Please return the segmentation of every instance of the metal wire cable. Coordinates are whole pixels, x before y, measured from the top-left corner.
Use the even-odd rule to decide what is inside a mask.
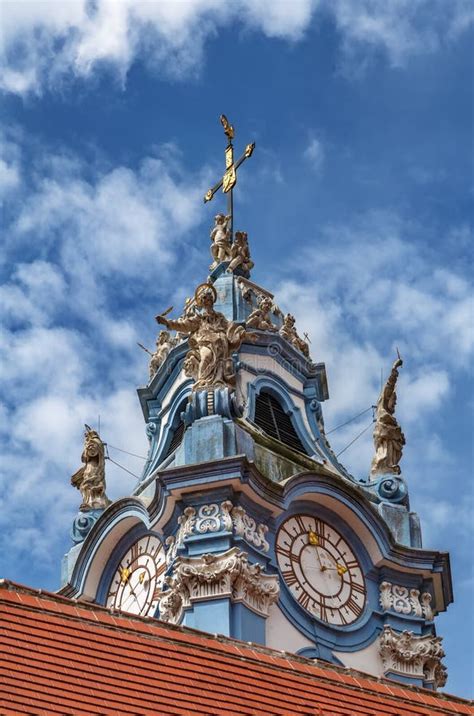
[[[352,422],[370,410],[375,406],[369,406],[369,407],[365,409],[353,417],[341,424],[335,427],[330,430],[325,432],[326,435],[328,435],[343,427]]]
[[[373,424],[374,420],[371,420],[371,421],[354,439],[342,450],[336,454],[336,458],[338,458],[342,454],[360,438]]]
[[[107,443],[108,447],[118,451],[125,454],[141,459],[146,460],[147,458],[128,451],[122,449],[111,445],[110,443]]]
[[[129,470],[119,463],[114,460],[109,456],[106,456],[105,459],[107,459],[114,464],[123,470],[131,475],[135,478],[139,480],[139,476]]]

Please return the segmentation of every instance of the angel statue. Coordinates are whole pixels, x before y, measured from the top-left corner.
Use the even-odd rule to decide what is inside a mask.
[[[151,380],[168,355],[170,351],[177,343],[177,338],[171,336],[168,331],[160,331],[160,332],[156,340],[156,349],[151,357],[149,368],[150,372],[150,380]]]
[[[231,246],[229,255],[230,261],[227,272],[232,272],[236,269],[239,268],[246,273],[250,272],[255,263],[251,260],[247,232],[240,231],[236,231],[234,241]]]
[[[405,437],[394,415],[397,397],[395,390],[398,374],[398,368],[404,364],[399,354],[397,359],[394,363],[390,375],[383,388],[377,403],[375,415],[375,426],[373,434],[375,453],[371,466],[371,475],[386,474],[400,475],[401,471],[399,464],[405,442]]]
[[[104,446],[98,433],[86,425],[86,429],[84,435],[84,446],[81,459],[84,464],[71,478],[71,484],[81,491],[82,499],[82,503],[79,509],[85,511],[96,509],[105,509],[111,502],[108,498],[105,492],[105,461]]]
[[[211,242],[211,254],[214,260],[210,267],[212,271],[215,267],[222,262],[230,259],[230,250],[231,252],[229,222],[231,217],[220,213],[215,216],[215,224],[210,234]]]
[[[207,283],[199,285],[196,289],[194,298],[196,309],[194,313],[174,320],[168,319],[162,315],[156,316],[157,322],[164,325],[169,329],[175,330],[189,336],[189,349],[184,362],[185,374],[195,380],[193,390],[196,391],[207,388],[226,387],[233,387],[235,383],[235,376],[231,356],[231,352],[238,349],[243,339],[248,335],[244,327],[226,319],[223,314],[214,310],[214,304],[217,298],[216,290],[212,284]]]
[[[301,338],[298,334],[295,327],[295,317],[289,313],[284,316],[283,324],[279,331],[280,335],[290,343],[298,350],[302,352],[305,357],[309,358],[309,344]]]
[[[246,322],[246,326],[248,327],[275,332],[279,329],[272,323],[270,315],[273,305],[271,298],[265,295],[261,295],[258,302],[258,308],[255,308],[250,314]]]

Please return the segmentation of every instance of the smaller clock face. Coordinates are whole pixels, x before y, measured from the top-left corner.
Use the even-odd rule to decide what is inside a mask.
[[[360,564],[347,542],[334,528],[321,520],[309,515],[297,515],[286,520],[279,529],[276,540],[276,553],[281,574],[290,591],[301,606],[313,616],[325,622],[339,626],[350,624],[361,616],[366,602],[366,591],[364,578]]]
[[[153,615],[157,608],[160,591],[166,568],[165,551],[162,543],[159,538],[153,535],[146,535],[133,544],[122,557],[111,583],[107,598],[106,606],[122,611],[144,616]]]

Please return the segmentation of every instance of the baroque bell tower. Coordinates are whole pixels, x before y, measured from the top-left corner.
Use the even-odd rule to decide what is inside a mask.
[[[234,129],[223,114],[221,120],[227,140],[224,177],[204,195],[209,202],[220,188],[227,196],[227,212],[216,214],[211,232],[211,266],[177,318],[169,308],[155,318],[162,327],[150,362],[150,381],[137,390],[150,446],[144,470],[133,494],[108,504],[99,435],[86,432],[82,469],[72,478],[84,497],[72,530],[74,545],[64,558],[61,594],[128,612],[268,646],[429,688],[443,687],[446,678],[441,641],[436,635],[434,618],[453,601],[448,554],[423,548],[418,517],[410,508],[408,489],[399,465],[405,439],[395,416],[396,384],[402,359],[396,360],[376,406],[374,435],[375,455],[367,476],[353,477],[337,459],[326,437],[322,406],[329,396],[325,365],[310,353],[308,341],[298,333],[294,316],[281,310],[273,293],[253,280],[249,241],[245,231],[234,231],[233,192],[239,167],[253,154],[255,144],[248,144],[239,160],[234,161]]]

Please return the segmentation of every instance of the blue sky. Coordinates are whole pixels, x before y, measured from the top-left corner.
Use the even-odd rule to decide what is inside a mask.
[[[382,368],[387,374],[397,345],[405,360],[400,381],[398,415],[408,441],[401,467],[410,487],[412,508],[421,515],[425,546],[451,552],[455,602],[437,621],[447,654],[448,692],[471,697],[473,621],[472,363],[474,348],[472,305],[472,3],[453,0],[347,0],[295,1],[239,0],[229,5],[210,0],[171,3],[100,0],[93,2],[4,2],[1,7],[0,85],[2,92],[0,191],[3,204],[1,412],[0,575],[34,586],[57,589],[61,556],[69,547],[68,529],[80,501],[68,478],[80,465],[83,423],[96,424],[100,413],[103,438],[113,445],[144,456],[147,444],[135,389],[147,379],[147,362],[136,341],[152,346],[156,335],[155,313],[170,304],[178,306],[207,275],[209,231],[214,213],[225,206],[219,195],[206,207],[201,196],[222,172],[224,139],[218,116],[224,111],[236,126],[236,151],[255,139],[257,150],[241,170],[235,198],[235,228],[248,231],[254,266],[253,279],[274,291],[281,308],[295,314],[300,331],[309,331],[313,358],[326,363],[331,397],[324,409],[328,430],[376,401]],[[371,462],[371,430],[343,454],[345,464],[355,476],[366,476]],[[136,483],[130,475],[108,463],[108,492],[114,498],[128,493]],[[331,435],[334,448],[340,451],[369,421],[364,417]],[[143,461],[111,450],[114,459],[138,474]]]

